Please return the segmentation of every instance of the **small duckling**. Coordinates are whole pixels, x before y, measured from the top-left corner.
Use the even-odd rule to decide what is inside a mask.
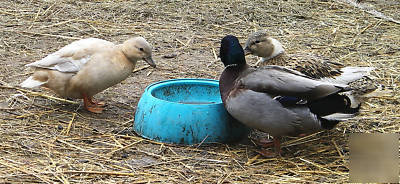
[[[94,38],[88,38],[73,42],[57,51],[38,61],[25,65],[35,69],[34,74],[21,83],[21,87],[29,88],[42,87],[49,88],[59,95],[65,98],[72,98],[83,99],[84,106],[89,112],[100,113],[103,111],[104,102],[95,102],[92,98],[94,95],[124,80],[131,74],[138,60],[145,60],[151,67],[156,67],[152,57],[152,46],[142,37],[135,37],[126,41],[122,44],[116,45],[113,43],[105,40]]]

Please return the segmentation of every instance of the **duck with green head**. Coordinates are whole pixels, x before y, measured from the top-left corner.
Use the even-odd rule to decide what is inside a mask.
[[[250,127],[266,132],[274,137],[273,141],[276,153],[280,155],[280,137],[285,136],[298,136],[302,134],[310,134],[325,129],[331,129],[339,122],[355,116],[358,112],[359,106],[352,108],[353,102],[348,96],[340,93],[351,90],[345,85],[332,83],[315,80],[293,70],[278,66],[266,66],[258,68],[253,68],[246,64],[245,55],[243,50],[238,40],[235,36],[228,35],[221,40],[220,56],[225,68],[220,77],[220,87],[221,97],[225,107],[230,114],[242,123]],[[264,149],[264,155],[270,155]]]

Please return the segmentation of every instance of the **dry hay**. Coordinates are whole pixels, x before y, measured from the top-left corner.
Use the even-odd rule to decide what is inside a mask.
[[[145,183],[150,182],[184,183],[255,183],[278,182],[347,182],[349,174],[348,164],[349,150],[347,142],[349,134],[353,132],[400,132],[399,121],[399,93],[400,25],[378,18],[343,1],[290,0],[286,1],[265,0],[253,1],[143,1],[139,2],[121,1],[67,1],[9,0],[0,2],[0,43],[1,71],[0,82],[0,182],[88,183],[113,182]],[[257,29],[268,29],[273,36],[281,40],[288,51],[301,50],[320,54],[347,65],[372,66],[377,68],[373,73],[379,83],[384,85],[386,93],[369,99],[362,109],[362,114],[355,119],[341,124],[332,131],[318,133],[302,138],[287,138],[284,144],[283,157],[266,159],[258,156],[256,146],[245,142],[233,145],[211,144],[188,146],[179,146],[158,143],[141,138],[131,131],[135,107],[144,88],[153,81],[187,77],[217,79],[223,68],[217,57],[220,39],[227,34],[237,35],[243,44],[247,35]],[[141,62],[129,79],[95,96],[109,103],[106,112],[100,115],[88,113],[80,107],[81,101],[68,101],[55,98],[53,93],[46,90],[26,91],[14,87],[31,73],[23,65],[41,58],[76,39],[90,37],[99,37],[115,42],[120,42],[134,35],[144,36],[155,48],[154,52],[159,68],[153,70]],[[400,4],[397,0],[381,1],[363,1],[364,5],[399,21]],[[249,62],[255,63],[256,57],[248,57]]]

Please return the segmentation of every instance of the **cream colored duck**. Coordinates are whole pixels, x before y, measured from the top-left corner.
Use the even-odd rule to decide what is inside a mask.
[[[251,34],[246,41],[244,50],[246,55],[251,54],[261,57],[257,65],[263,66],[268,65],[275,65],[288,67],[315,79],[321,79],[319,80],[344,84],[348,84],[367,76],[375,68],[369,67],[346,67],[342,64],[330,61],[325,58],[308,53],[301,53],[301,52],[290,54],[285,53],[285,51],[281,43],[277,40],[269,36],[265,30],[261,30]],[[374,85],[371,90],[377,89]]]
[[[93,101],[92,97],[96,94],[126,79],[132,72],[138,60],[144,60],[152,67],[156,66],[152,58],[152,47],[143,37],[135,37],[126,41],[122,44],[116,45],[113,43],[105,40],[94,38],[83,39],[72,43],[68,45],[40,60],[26,65],[35,69],[33,75],[21,83],[21,87],[31,88],[38,87],[45,87],[50,89],[59,95],[66,98],[74,98],[83,99],[85,108],[90,112],[101,113],[103,109],[104,103]]]

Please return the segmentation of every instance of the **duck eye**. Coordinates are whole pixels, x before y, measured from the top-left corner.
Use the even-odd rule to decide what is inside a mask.
[[[139,48],[140,51],[144,51],[144,49],[143,48]]]

